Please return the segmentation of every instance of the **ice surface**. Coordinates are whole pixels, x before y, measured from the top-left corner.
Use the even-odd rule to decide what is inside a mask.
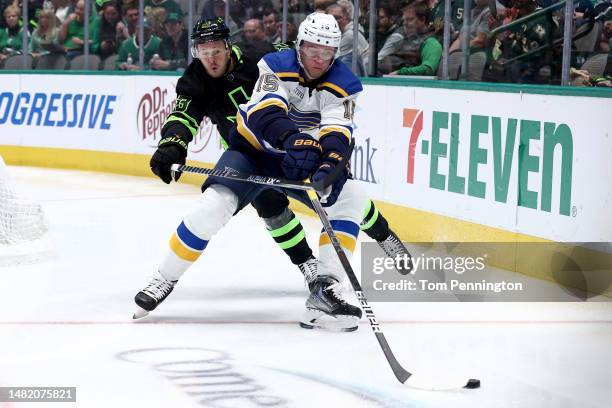
[[[199,193],[193,185],[166,185],[154,179],[75,171],[10,167],[13,177],[25,194],[40,200],[49,218],[53,257],[42,263],[0,268],[0,386],[77,386],[77,403],[53,403],[54,407],[449,407],[612,407],[612,303],[373,303],[373,307],[396,357],[407,369],[420,373],[458,371],[482,380],[482,389],[447,392],[428,392],[406,388],[395,379],[366,321],[355,333],[333,333],[300,329],[297,324],[307,294],[299,272],[275,245],[251,207],[239,214],[214,238],[199,261],[184,275],[172,296],[144,321],[132,323],[133,295],[144,286],[165,251],[169,237]],[[321,228],[315,218],[300,214],[313,248]]]

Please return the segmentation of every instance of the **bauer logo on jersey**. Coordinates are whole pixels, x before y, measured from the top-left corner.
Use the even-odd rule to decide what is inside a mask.
[[[176,99],[175,107],[175,111],[183,112],[187,112],[186,111],[191,101],[191,98],[182,95],[178,95]]]

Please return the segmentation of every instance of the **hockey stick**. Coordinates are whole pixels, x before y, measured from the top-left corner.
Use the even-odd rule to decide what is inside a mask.
[[[354,139],[352,139],[348,147],[345,155],[332,172],[328,174],[325,178],[316,182],[298,181],[272,177],[246,174],[233,169],[227,169],[223,170],[217,169],[213,169],[177,164],[171,164],[171,170],[174,178],[174,172],[183,172],[223,178],[265,185],[272,187],[277,187],[294,189],[306,191],[314,191],[322,195],[325,189],[330,186],[347,164],[354,147]]]
[[[325,211],[321,204],[317,195],[313,190],[306,190],[315,211],[317,213],[345,271],[366,316],[382,350],[395,376],[402,383],[417,388],[429,390],[443,390],[463,388],[473,389],[480,387],[480,381],[476,379],[469,379],[467,382],[463,379],[452,379],[441,383],[439,379],[435,378],[428,378],[411,373],[404,369],[395,357],[377,320],[372,308],[368,303],[361,286],[344,251],[341,246],[335,234]]]
[[[321,193],[331,180],[335,178],[337,174],[329,174],[326,178],[315,183],[309,182],[304,182],[264,176],[250,175],[231,169],[219,170],[221,169],[211,169],[193,166],[175,164],[171,164],[171,172],[183,172],[203,175],[211,177],[217,177],[240,181],[248,182],[265,185],[272,187],[277,187],[301,190],[313,190]]]
[[[334,232],[326,213],[319,200],[317,192],[321,193],[324,189],[332,183],[347,164],[355,142],[351,141],[348,152],[338,164],[333,172],[328,175],[321,183],[298,182],[277,178],[249,175],[233,170],[219,170],[174,164],[171,170],[176,171],[199,174],[268,185],[274,187],[293,188],[306,191],[315,211],[319,217],[328,236],[350,281],[382,350],[395,376],[402,383],[417,388],[429,390],[443,390],[463,388],[480,388],[480,381],[476,379],[469,379],[466,383],[464,379],[441,382],[438,378],[428,378],[411,373],[404,369],[395,357],[377,320],[371,307],[368,303],[349,261],[340,244]]]

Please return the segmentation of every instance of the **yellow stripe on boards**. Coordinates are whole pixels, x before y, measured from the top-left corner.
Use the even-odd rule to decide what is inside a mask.
[[[151,154],[138,154],[61,148],[0,145],[0,154],[8,165],[31,166],[37,167],[71,169],[75,170],[92,171],[144,177],[157,178],[152,172],[149,163],[155,148],[151,148]],[[183,173],[179,183],[201,186],[204,180],[201,175],[195,174]],[[188,160],[187,165],[209,168],[215,167],[210,163]]]

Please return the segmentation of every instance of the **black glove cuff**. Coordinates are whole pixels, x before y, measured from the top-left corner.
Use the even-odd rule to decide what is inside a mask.
[[[186,151],[188,147],[188,143],[186,142],[181,138],[177,135],[171,135],[165,137],[161,139],[158,145],[158,147],[162,147],[162,146],[170,144],[178,145],[184,149]]]

